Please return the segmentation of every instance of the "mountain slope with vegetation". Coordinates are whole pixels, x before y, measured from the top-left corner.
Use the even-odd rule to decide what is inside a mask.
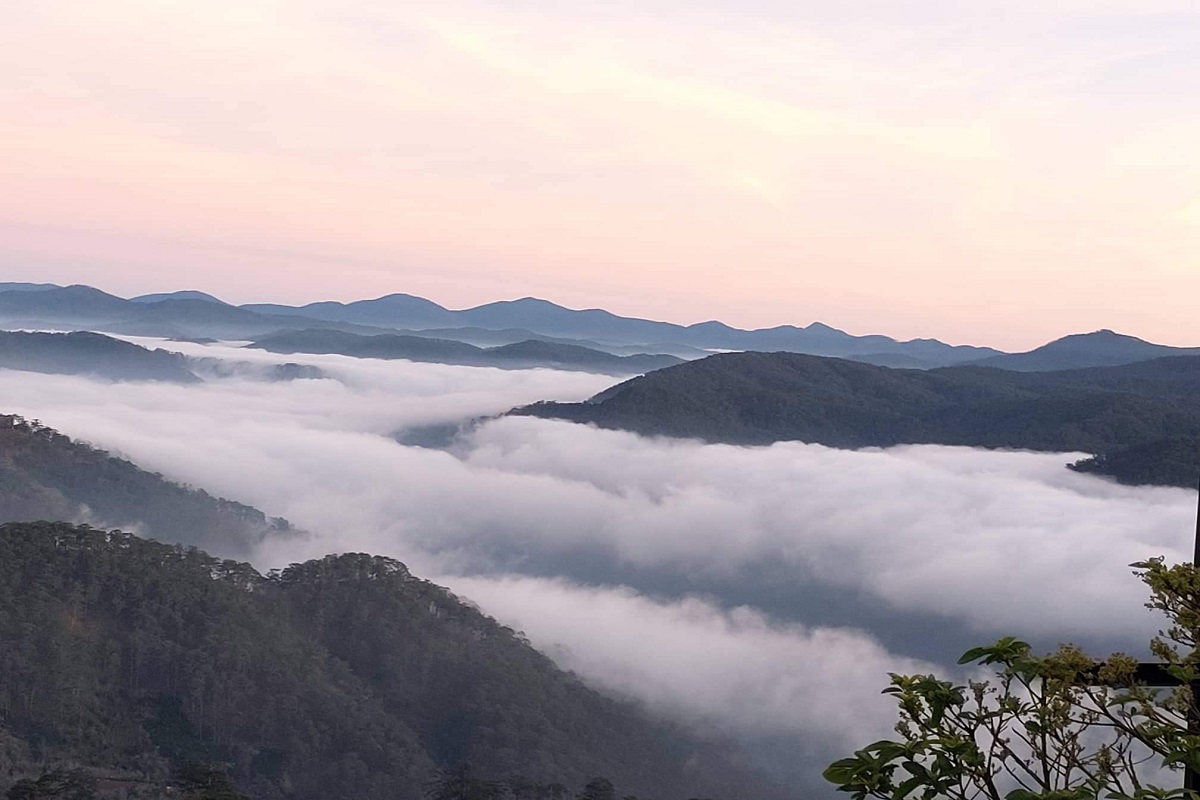
[[[1200,441],[1200,357],[1173,357],[1118,367],[1031,373],[1020,373],[980,367],[953,367],[927,371],[892,369],[843,360],[784,353],[742,353],[717,355],[639,377],[613,387],[584,404],[541,403],[513,411],[517,414],[563,419],[646,434],[696,438],[707,441],[757,445],[790,439],[847,448],[922,443],[1104,454],[1137,445],[1171,440],[1181,454],[1188,448],[1179,441]],[[1153,481],[1189,486],[1195,478],[1187,462]],[[1108,461],[1087,468],[1105,475]]]
[[[267,517],[258,509],[176,484],[106,452],[73,440],[42,424],[12,415],[0,415],[0,523],[42,520],[66,520],[132,528],[164,541],[203,547],[228,555],[246,554],[264,537],[292,534],[287,520]]]
[[[120,777],[125,786],[165,786],[184,764],[222,763],[237,786],[257,800],[417,800],[444,771],[472,765],[476,774],[500,780],[519,772],[529,782],[579,787],[598,775],[641,797],[779,797],[730,763],[720,749],[650,721],[632,706],[601,696],[559,669],[515,634],[433,584],[414,578],[400,562],[358,554],[331,556],[263,576],[249,566],[131,536],[57,523],[0,525],[0,749],[0,789],[57,765],[74,765]]]
[[[86,332],[57,333],[39,332],[0,332],[0,368],[52,374],[74,374],[103,379],[125,381],[160,381],[180,383],[195,383],[201,380],[190,371],[188,360],[182,355],[160,349],[152,350],[101,334]]]

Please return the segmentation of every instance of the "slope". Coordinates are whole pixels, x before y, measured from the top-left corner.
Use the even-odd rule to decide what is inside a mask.
[[[189,761],[222,762],[240,787],[261,800],[417,800],[440,770],[471,762],[479,774],[502,778],[519,769],[530,780],[579,786],[588,776],[606,775],[625,791],[680,800],[698,791],[748,798],[768,796],[716,750],[649,722],[636,709],[592,692],[501,626],[435,585],[415,579],[400,562],[358,554],[332,556],[262,576],[249,566],[112,532],[49,523],[0,525],[0,728],[12,745],[0,753],[0,786],[32,772],[36,762],[81,764],[161,787],[172,766]]]
[[[204,547],[226,555],[247,554],[265,536],[288,535],[291,529],[286,520],[267,517],[258,509],[176,484],[103,451],[75,441],[39,423],[10,415],[0,415],[0,522],[44,520],[67,520],[133,528],[164,541]]]
[[[979,367],[950,367],[931,371],[897,370],[842,360],[783,353],[743,353],[717,355],[632,379],[580,404],[542,403],[516,410],[512,413],[584,422],[646,434],[697,438],[709,441],[756,445],[795,439],[842,448],[920,443],[1101,453],[1159,440],[1200,437],[1200,409],[1194,399],[1200,383],[1200,357],[1169,358],[1122,367],[1042,373],[1019,373]]]
[[[112,380],[138,380],[195,383],[201,380],[190,371],[187,359],[181,355],[160,349],[150,350],[131,343],[89,332],[55,333],[25,332],[0,332],[0,368],[44,373],[73,374]]]
[[[1066,336],[1028,352],[998,355],[972,362],[979,365],[1019,371],[1051,371],[1091,367],[1116,366],[1170,356],[1200,355],[1200,348],[1180,348],[1150,343],[1141,339],[1105,329],[1091,333]]]

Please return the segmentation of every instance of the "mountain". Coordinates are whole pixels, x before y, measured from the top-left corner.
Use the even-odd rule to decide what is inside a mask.
[[[271,316],[192,296],[167,296],[152,302],[133,301],[111,295],[91,287],[78,285],[33,291],[17,290],[0,291],[0,324],[7,328],[85,330],[169,338],[195,338],[248,339],[283,329],[324,327],[351,330],[367,333],[380,331],[367,327],[310,319],[295,315]]]
[[[1068,466],[1077,472],[1107,476],[1127,485],[1155,485],[1193,488],[1197,485],[1200,474],[1200,436],[1178,436],[1115,448],[1090,458],[1078,461]]]
[[[486,328],[504,328],[513,327],[526,328],[542,334],[573,338],[590,338],[600,340],[636,342],[673,339],[671,334],[683,331],[680,325],[619,316],[601,309],[572,310],[538,298],[527,297],[516,300],[493,302],[456,313],[456,318],[464,324]]]
[[[708,356],[710,352],[699,348],[675,343],[649,342],[638,344],[607,344],[588,339],[576,339],[550,336],[523,329],[508,328],[504,329],[491,329],[475,327],[456,328],[434,328],[403,332],[426,337],[465,342],[481,347],[492,347],[534,340],[578,346],[619,355],[658,354],[673,355],[685,360]]]
[[[606,776],[625,792],[671,800],[694,796],[779,797],[729,761],[724,749],[647,719],[637,708],[595,693],[526,644],[521,637],[439,587],[416,578],[398,561],[359,554],[332,556],[261,575],[252,566],[115,532],[47,522],[0,525],[0,742],[0,790],[41,773],[44,764],[72,764],[104,777],[113,789],[137,789],[140,797],[175,796],[165,786],[190,763],[221,764],[237,786],[258,800],[418,800],[442,771],[470,764],[479,775],[500,780],[519,773],[532,782],[576,788],[594,776]]]
[[[166,300],[196,300],[225,305],[229,305],[212,295],[204,292],[193,290],[183,290],[172,292],[147,294],[129,298],[131,302],[140,303],[154,303]]]
[[[1090,333],[1066,336],[1028,352],[998,355],[972,362],[978,365],[1018,371],[1051,371],[1089,367],[1116,366],[1163,357],[1200,355],[1200,348],[1181,348],[1150,343],[1136,337],[1120,334],[1106,329]]]
[[[176,484],[96,448],[75,441],[37,422],[12,415],[0,415],[0,522],[63,520],[134,529],[168,542],[205,547],[226,554],[246,554],[266,536],[295,535],[286,519],[269,518],[258,509]]]
[[[328,330],[285,331],[258,339],[248,346],[277,353],[331,353],[366,358],[395,359],[475,366],[489,366],[514,369],[544,367],[616,374],[635,374],[681,363],[681,359],[673,356],[644,354],[620,356],[575,345],[533,340],[488,348],[481,348],[464,342],[398,334],[364,336]]]
[[[318,302],[298,307],[274,304],[249,304],[241,307],[255,312],[279,315],[298,315],[316,319],[388,327],[423,328],[454,324],[454,313],[427,299],[401,293],[395,293],[374,299],[343,303],[331,301]]]
[[[389,295],[378,299],[348,303],[317,303],[297,307],[263,304],[246,305],[242,308],[279,315],[298,314],[330,321],[392,327],[416,332],[428,329],[471,328],[490,330],[522,329],[542,337],[591,341],[604,347],[638,345],[645,353],[647,344],[671,353],[674,348],[710,351],[716,349],[804,352],[812,354],[870,358],[903,357],[915,359],[914,365],[931,367],[977,360],[999,354],[997,349],[950,345],[929,338],[902,342],[882,335],[856,336],[817,322],[804,328],[788,326],[746,331],[713,321],[687,326],[617,315],[602,309],[575,310],[533,297],[491,303],[454,312],[427,300],[409,295]]]
[[[57,284],[45,283],[15,282],[0,282],[0,292],[7,291],[42,291],[52,289],[63,288]]]
[[[1200,348],[1178,348],[1155,344],[1108,330],[1068,336],[1026,353],[1009,354],[987,347],[951,345],[932,339],[897,340],[883,335],[854,335],[817,321],[804,327],[787,325],[745,331],[717,321],[685,325],[621,316],[602,309],[571,309],[533,296],[453,311],[422,297],[400,293],[348,303],[325,301],[299,306],[265,303],[230,306],[211,295],[193,290],[145,295],[126,300],[86,286],[61,287],[50,284],[0,284],[0,325],[21,328],[67,328],[182,339],[256,339],[276,332],[315,329],[337,330],[364,335],[394,334],[470,343],[478,347],[501,346],[534,340],[584,347],[617,355],[672,355],[686,359],[717,351],[789,352],[842,358],[897,368],[930,369],[944,366],[978,365],[1018,371],[1050,371],[1097,366],[1115,366],[1167,356],[1200,354]]]
[[[73,285],[65,287],[54,287],[36,291],[19,290],[0,291],[0,318],[19,317],[55,319],[63,318],[91,320],[120,314],[129,301],[87,286]]]
[[[89,332],[53,333],[0,332],[0,368],[44,373],[71,374],[122,381],[132,380],[195,383],[201,380],[190,371],[188,360],[179,354],[160,349],[150,350],[128,342]]]
[[[1161,439],[1200,438],[1200,408],[1194,400],[1200,387],[1200,357],[1166,358],[1119,367],[1022,374],[984,367],[950,367],[927,371],[892,369],[837,359],[782,353],[736,353],[717,355],[644,375],[611,388],[582,404],[541,403],[513,411],[517,414],[562,419],[648,434],[696,438],[708,441],[755,445],[794,440],[847,448],[923,443],[1102,454]],[[1106,472],[1103,461],[1093,471]]]

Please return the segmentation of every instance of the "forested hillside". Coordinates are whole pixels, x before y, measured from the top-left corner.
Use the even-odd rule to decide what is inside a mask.
[[[179,485],[84,443],[76,442],[46,426],[12,415],[0,415],[0,522],[46,520],[62,520],[134,528],[148,536],[169,542],[209,548],[225,555],[245,554],[265,536],[289,535],[290,527],[286,520],[267,517],[258,509]]]
[[[1171,357],[1118,367],[1023,373],[980,367],[952,367],[926,371],[885,368],[838,359],[783,353],[740,353],[718,355],[645,375],[617,385],[583,404],[540,403],[512,413],[578,421],[645,434],[698,438],[706,441],[752,444],[797,440],[847,448],[921,443],[1114,454],[1114,458],[1098,460],[1085,469],[1135,482],[1192,485],[1199,465],[1196,445],[1200,447],[1200,357]],[[1176,466],[1162,471],[1115,468],[1115,454],[1133,446],[1170,441]]]
[[[357,554],[328,557],[264,576],[243,564],[131,536],[57,523],[0,525],[0,793],[19,780],[32,781],[55,767],[83,767],[117,794],[157,797],[186,764],[219,764],[243,792],[263,800],[417,800],[448,771],[470,768],[480,780],[505,781],[552,798],[602,776],[624,793],[647,797],[778,797],[731,764],[721,749],[651,722],[632,706],[603,697],[560,670],[513,633],[437,586],[415,578],[397,561]]]
[[[152,350],[101,334],[87,332],[55,333],[0,331],[0,368],[46,373],[75,374],[112,380],[162,381],[180,383],[196,383],[201,380],[190,371],[188,361],[183,355],[159,349]]]

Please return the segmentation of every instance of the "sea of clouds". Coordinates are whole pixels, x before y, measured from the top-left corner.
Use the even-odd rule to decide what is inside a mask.
[[[1064,469],[1078,455],[988,451],[929,446],[843,451],[795,442],[750,448],[643,437],[549,420],[495,417],[514,406],[539,400],[581,400],[613,384],[612,377],[548,370],[506,370],[317,356],[281,356],[226,345],[168,344],[171,350],[265,367],[285,359],[319,367],[327,379],[266,382],[252,365],[196,386],[118,383],[0,370],[1,411],[29,416],[176,479],[288,518],[310,536],[266,542],[252,558],[263,569],[334,552],[363,551],[393,556],[527,635],[531,642],[586,679],[677,719],[780,748],[818,785],[819,764],[889,731],[895,713],[880,692],[889,672],[944,670],[963,649],[1014,632],[1047,649],[1062,641],[1136,650],[1158,627],[1127,564],[1155,555],[1183,561],[1190,553],[1195,498],[1183,490],[1123,487]],[[392,436],[401,430],[479,419],[444,449],[400,445]]]

